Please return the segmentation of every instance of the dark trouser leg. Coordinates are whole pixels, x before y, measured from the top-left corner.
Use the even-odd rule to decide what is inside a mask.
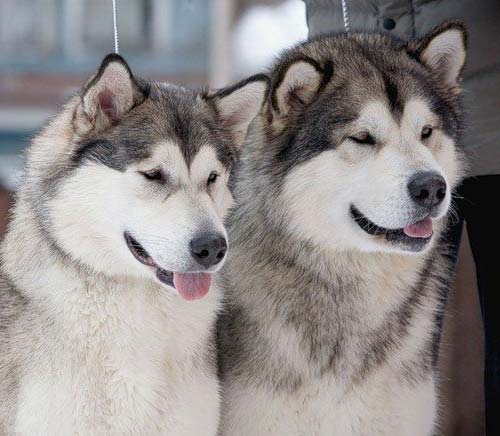
[[[484,379],[487,435],[500,435],[500,254],[500,218],[498,212],[498,205],[500,198],[500,175],[472,177],[465,181],[460,192],[463,197],[460,202],[460,214],[465,218],[471,247],[476,267],[477,279],[483,319],[485,339],[485,362]]]

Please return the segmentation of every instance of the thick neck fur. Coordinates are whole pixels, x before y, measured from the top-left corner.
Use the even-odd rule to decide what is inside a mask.
[[[416,282],[427,261],[435,256],[434,249],[424,254],[371,253],[356,251],[339,251],[320,247],[307,240],[298,238],[285,230],[283,226],[276,226],[274,220],[258,214],[258,207],[252,204],[245,204],[245,206],[238,206],[231,219],[230,231],[232,242],[230,260],[238,257],[238,263],[243,269],[243,276],[250,275],[252,282],[260,282],[263,286],[266,278],[253,274],[252,270],[256,271],[266,266],[271,270],[282,267],[301,281],[312,287],[324,287],[329,289],[333,298],[335,293],[350,292],[349,288],[356,289],[361,298],[377,298],[381,296],[371,295],[370,288],[386,289],[388,293],[402,294],[398,296],[403,298]],[[281,285],[275,290],[281,294]],[[392,271],[398,271],[399,275],[395,276]],[[245,282],[245,277],[241,277],[241,282]],[[271,280],[268,284],[273,285]]]
[[[352,379],[363,379],[371,370],[380,356],[403,343],[403,338],[410,332],[414,318],[424,315],[427,333],[418,338],[419,347],[425,357],[413,363],[413,355],[409,355],[408,369],[421,364],[430,365],[432,348],[431,324],[436,311],[438,295],[428,285],[436,279],[425,275],[425,269],[435,253],[423,256],[351,252],[326,252],[303,241],[292,240],[273,230],[262,220],[245,226],[241,221],[230,227],[231,251],[223,274],[224,286],[232,312],[222,323],[222,370],[250,372],[249,376],[258,384],[266,383],[248,362],[258,361],[273,368],[283,368],[276,372],[272,370],[276,389],[294,390],[309,377],[316,378],[330,372],[342,375],[347,387]],[[426,315],[414,314],[423,309]],[[245,334],[252,330],[252,339]]]

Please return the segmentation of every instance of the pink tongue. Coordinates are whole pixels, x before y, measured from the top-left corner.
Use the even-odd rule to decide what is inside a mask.
[[[433,226],[431,218],[428,217],[414,224],[409,225],[404,227],[403,231],[407,236],[415,238],[427,238],[433,235]]]
[[[203,298],[208,293],[211,283],[211,275],[207,273],[187,273],[183,274],[174,272],[173,277],[174,286],[184,300],[194,300]]]

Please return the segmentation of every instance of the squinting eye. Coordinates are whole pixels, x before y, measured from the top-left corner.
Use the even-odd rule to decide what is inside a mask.
[[[421,132],[421,139],[423,140],[427,139],[432,135],[433,131],[432,127],[428,126],[424,126]]]
[[[219,175],[215,172],[211,172],[207,180],[207,186],[213,184],[217,179]]]
[[[355,142],[361,144],[367,144],[371,145],[375,144],[375,139],[367,132],[359,132],[361,133],[351,136],[348,138]]]
[[[150,171],[144,172],[141,171],[140,174],[144,176],[147,180],[163,182],[165,179],[163,172],[160,170],[155,169]]]

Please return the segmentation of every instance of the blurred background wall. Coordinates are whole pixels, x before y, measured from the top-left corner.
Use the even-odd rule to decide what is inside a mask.
[[[222,86],[235,79],[257,71],[266,66],[277,52],[307,36],[304,4],[299,0],[117,0],[120,52],[127,60],[136,74],[189,86]],[[112,0],[0,0],[0,186],[15,189],[16,178],[22,166],[21,152],[31,136],[57,109],[66,98],[76,92],[88,76],[94,72],[104,55],[113,51]]]

